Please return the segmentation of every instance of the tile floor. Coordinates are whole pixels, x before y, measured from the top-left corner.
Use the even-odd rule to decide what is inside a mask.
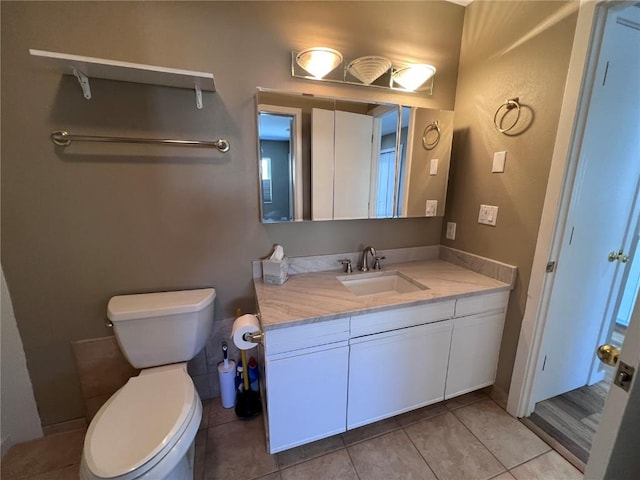
[[[518,480],[559,480],[582,479],[582,474],[518,421],[508,415],[483,393],[477,392],[428,407],[274,455],[265,452],[263,418],[259,417],[246,421],[237,419],[232,409],[222,409],[217,399],[205,402],[201,427],[196,438],[196,480],[224,479],[229,480],[343,480],[394,480],[471,480],[475,479]],[[2,460],[2,479],[57,480],[76,479],[82,446],[83,430],[53,435],[13,447]]]

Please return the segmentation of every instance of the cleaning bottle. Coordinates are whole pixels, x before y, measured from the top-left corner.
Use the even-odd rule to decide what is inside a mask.
[[[257,363],[254,357],[250,357],[248,364],[248,372],[250,387],[251,391],[258,392],[259,390],[259,382],[258,378],[259,376]]]
[[[242,392],[244,388],[243,383],[243,365],[242,360],[238,360],[236,369],[235,382],[235,388],[236,392]]]
[[[236,391],[234,379],[235,370],[236,370],[234,361],[228,359],[228,348],[226,342],[222,342],[223,357],[223,361],[218,364],[218,372],[222,405],[225,408],[231,408],[235,405],[236,395]]]

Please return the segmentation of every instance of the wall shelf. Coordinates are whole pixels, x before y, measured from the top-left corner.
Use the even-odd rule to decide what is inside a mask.
[[[39,50],[29,49],[30,54],[35,57],[40,65],[58,71],[63,74],[76,76],[83,91],[85,98],[91,99],[91,92],[89,82],[89,78],[96,78],[190,89],[195,91],[197,108],[202,109],[202,91],[216,92],[214,77],[212,73],[185,70],[90,57]]]

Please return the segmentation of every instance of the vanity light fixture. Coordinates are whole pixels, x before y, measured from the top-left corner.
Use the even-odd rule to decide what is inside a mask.
[[[406,64],[396,68],[388,58],[376,55],[363,56],[352,60],[346,60],[340,52],[334,49],[326,47],[314,47],[297,52],[291,51],[291,71],[292,77],[318,81],[356,85],[405,92],[413,92],[431,96],[433,85],[433,79],[436,69],[432,65],[424,64]]]
[[[425,64],[414,64],[395,70],[392,74],[393,81],[405,89],[412,92],[417,90],[434,75],[436,70],[433,66]]]
[[[392,62],[387,58],[379,56],[366,56],[364,57],[360,57],[350,62],[347,67],[347,71],[356,78],[366,85],[369,85],[380,77],[391,68]]]
[[[333,49],[325,47],[313,47],[299,52],[296,56],[296,62],[299,66],[312,75],[315,79],[321,79],[342,63],[343,57],[341,53]]]

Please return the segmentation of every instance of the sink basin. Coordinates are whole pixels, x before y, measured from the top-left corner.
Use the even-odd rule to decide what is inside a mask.
[[[380,272],[364,273],[341,276],[337,277],[340,282],[355,295],[359,296],[390,293],[406,293],[429,289],[427,287],[416,282],[398,271],[378,271]]]

